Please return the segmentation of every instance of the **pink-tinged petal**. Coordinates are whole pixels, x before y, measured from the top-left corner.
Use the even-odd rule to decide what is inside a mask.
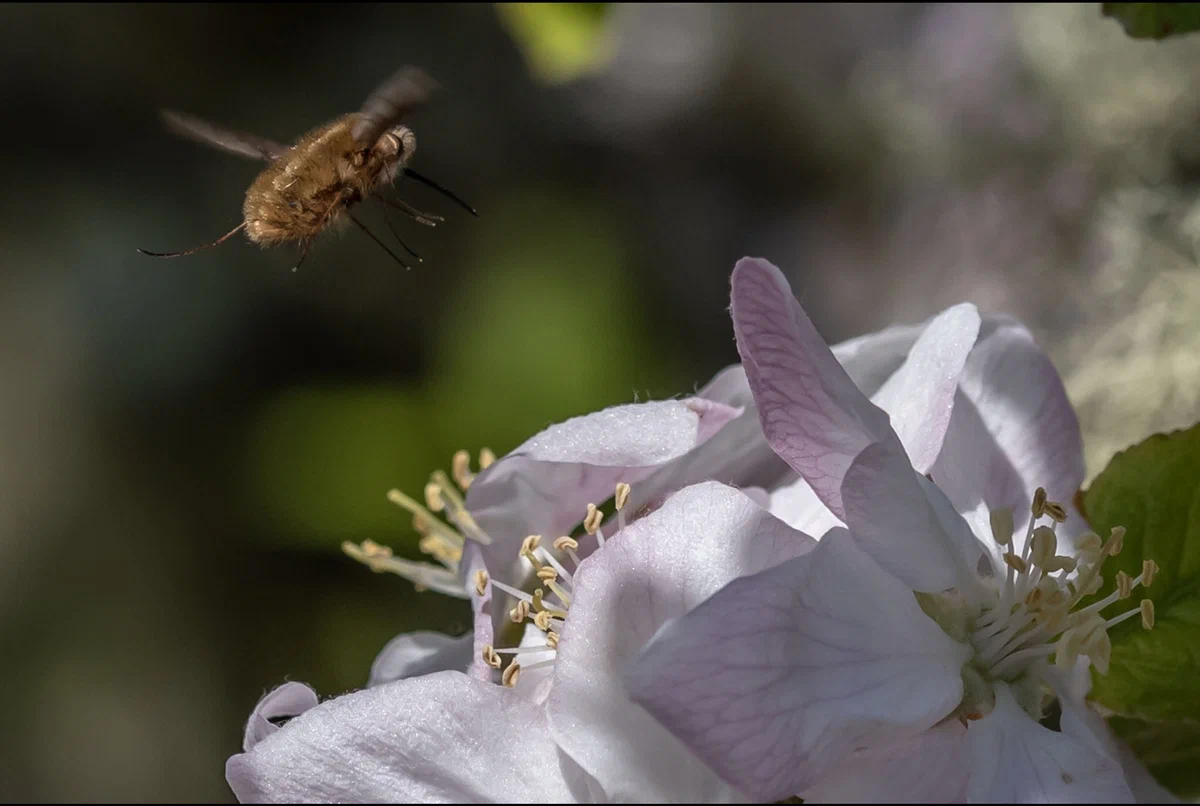
[[[563,750],[599,782],[609,802],[713,802],[740,798],[651,717],[625,697],[620,681],[635,656],[665,623],[681,616],[738,576],[755,573],[813,548],[814,541],[770,516],[738,490],[711,482],[685,488],[668,499],[661,508],[630,525],[584,562],[575,575],[573,600],[559,643],[554,683],[548,704],[552,732]]]
[[[917,325],[899,325],[851,339],[833,346],[832,351],[849,376],[866,396],[873,397],[888,379],[904,364],[912,347],[928,323]]]
[[[242,803],[353,802],[428,803],[497,802],[566,802],[572,794],[557,760],[558,750],[547,733],[543,710],[509,690],[451,671],[400,681],[338,697],[304,713],[245,753],[230,758],[225,769],[228,783]]]
[[[1023,326],[1007,317],[988,317],[962,374],[961,389],[970,406],[957,401],[949,432],[932,474],[961,512],[971,509],[982,501],[990,508],[1009,507],[1015,513],[1018,538],[1023,535],[1031,497],[1038,486],[1045,487],[1051,499],[1070,505],[1083,480],[1084,466],[1079,423],[1056,369]],[[1072,536],[1087,527],[1077,515],[1059,527],[1060,538]]]
[[[911,590],[881,568],[852,541],[844,529],[828,533],[812,552],[750,577],[736,580],[691,612],[663,629],[625,677],[630,695],[728,781],[761,802],[782,799],[816,785],[854,750],[917,735],[941,721],[959,704],[962,694],[961,667],[972,651],[952,640],[920,610]]]
[[[246,752],[250,751],[256,744],[279,730],[280,726],[270,721],[274,719],[288,719],[293,718],[318,705],[319,701],[317,694],[309,686],[294,682],[289,682],[273,690],[260,699],[249,719],[245,728],[243,747]]]
[[[894,436],[886,414],[869,401],[846,373],[794,297],[782,272],[765,260],[747,258],[739,261],[733,273],[731,311],[739,350],[758,409],[763,430],[773,450],[811,485],[819,498],[840,518],[844,514],[841,498],[842,479],[852,460],[868,445]]]
[[[805,803],[964,803],[966,799],[970,768],[967,760],[965,740],[966,729],[957,719],[951,719],[922,734],[851,753],[846,760],[836,766],[815,786],[801,794]]]
[[[967,735],[971,772],[968,797],[971,802],[1002,803],[1132,803],[1133,799],[1119,763],[1098,750],[1087,741],[1081,741],[1063,732],[1055,732],[1040,725],[1021,709],[1006,685],[996,684],[996,708],[983,719],[970,723]]]
[[[770,495],[769,509],[773,515],[793,527],[814,536],[818,539],[832,528],[844,526],[843,522],[834,515],[816,495],[811,486],[801,477],[778,489]]]
[[[939,592],[955,586],[970,596],[977,585],[975,573],[983,548],[966,523],[934,485],[907,465],[902,448],[895,439],[872,445],[861,452],[846,474],[842,492],[846,515],[846,523],[854,539],[878,564],[916,591]]]
[[[938,457],[951,417],[956,392],[965,363],[978,335],[981,321],[975,306],[965,303],[948,309],[933,319],[920,335],[903,365],[871,399],[874,403],[888,413],[892,426],[905,448],[915,470],[926,473]]]
[[[481,473],[470,486],[465,500],[468,509],[493,542],[483,549],[489,571],[508,580],[523,539],[532,533],[552,538],[567,533],[585,517],[587,503],[601,503],[612,497],[617,482],[636,484],[659,468],[682,457],[712,437],[743,412],[739,409],[699,397],[616,406],[548,427]]]
[[[450,670],[466,672],[472,663],[474,652],[474,636],[471,632],[459,637],[453,637],[434,631],[418,631],[399,635],[390,641],[381,651],[372,665],[368,686],[375,686],[401,679]]]

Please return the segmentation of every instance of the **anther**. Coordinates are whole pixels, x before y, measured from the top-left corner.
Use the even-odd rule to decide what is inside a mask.
[[[1038,487],[1036,490],[1032,501],[1031,512],[1034,519],[1040,518],[1044,514],[1047,494],[1044,488]]]
[[[1127,530],[1123,527],[1118,526],[1113,528],[1109,537],[1104,546],[1104,552],[1110,556],[1117,556],[1120,552],[1123,546],[1123,540]]]
[[[519,663],[514,662],[508,666],[502,674],[502,683],[504,687],[512,688],[516,686],[519,679],[521,668]]]
[[[552,630],[548,630],[546,633],[546,639],[547,645],[552,649],[558,649],[559,637],[558,633]]]
[[[496,653],[492,645],[485,645],[482,652],[482,658],[485,664],[494,669],[498,669],[501,664],[500,656]]]
[[[510,620],[514,623],[522,623],[528,616],[530,611],[530,607],[529,603],[523,600],[519,600],[516,605],[509,613]]]
[[[1148,630],[1152,629],[1155,623],[1155,611],[1153,602],[1149,599],[1143,599],[1140,603],[1141,620],[1144,628]]]
[[[1049,527],[1039,526],[1034,531],[1032,538],[1032,552],[1029,560],[1035,566],[1044,568],[1048,561],[1055,556],[1057,547],[1057,539],[1055,534]]]
[[[1019,574],[1025,573],[1028,568],[1027,564],[1022,558],[1011,552],[1007,552],[1003,557],[1005,563]]]
[[[433,482],[428,482],[424,488],[424,494],[426,505],[431,512],[437,513],[443,511],[445,506],[439,485]]]
[[[470,471],[470,456],[468,452],[464,450],[459,450],[453,455],[452,462],[452,476],[461,489],[467,490],[474,478],[474,474]]]
[[[1077,554],[1094,553],[1100,552],[1103,547],[1103,543],[1100,537],[1096,533],[1089,532],[1080,536],[1076,541]]]
[[[561,552],[571,551],[577,549],[579,545],[576,540],[568,536],[562,536],[553,541],[553,547],[557,550]]]
[[[542,631],[547,632],[550,630],[551,622],[551,615],[549,610],[543,610],[536,613],[534,620],[535,626]]]
[[[475,572],[474,577],[476,593],[480,596],[484,596],[489,579],[487,571],[480,569]]]
[[[1143,563],[1141,578],[1143,587],[1150,587],[1153,583],[1155,577],[1159,567],[1154,560],[1145,560]]]
[[[628,499],[631,492],[631,487],[628,483],[621,482],[616,485],[615,492],[615,507],[618,512],[623,509]]]
[[[486,469],[496,462],[496,456],[490,449],[486,448],[481,449],[479,456],[479,465],[481,470]]]
[[[1061,523],[1065,522],[1067,518],[1067,514],[1064,506],[1058,502],[1047,501],[1044,505],[1045,514],[1052,518],[1056,522]]]
[[[529,535],[523,540],[520,551],[520,554],[524,556],[532,555],[535,550],[540,546],[541,536],[539,535]]]
[[[990,520],[993,537],[997,544],[1006,546],[1012,543],[1014,527],[1012,512],[1007,508],[1002,508],[991,511]]]
[[[1115,579],[1118,597],[1120,599],[1125,599],[1130,597],[1133,587],[1133,580],[1129,575],[1122,571],[1118,571]]]
[[[537,579],[547,582],[554,581],[558,576],[557,570],[549,566],[544,566],[536,572]]]
[[[601,524],[602,518],[602,514],[595,504],[589,503],[587,506],[587,514],[583,523],[585,529],[589,535],[595,535]]]

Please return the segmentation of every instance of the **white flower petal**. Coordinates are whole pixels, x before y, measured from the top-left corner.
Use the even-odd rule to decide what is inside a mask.
[[[987,317],[962,373],[961,394],[957,401],[942,452],[931,473],[961,513],[972,509],[982,500],[989,508],[1008,507],[1014,511],[1017,539],[1023,538],[1033,492],[1040,486],[1046,488],[1050,499],[1070,505],[1085,476],[1079,423],[1055,367],[1022,325],[1006,317]],[[1060,540],[1087,529],[1082,517],[1074,516],[1059,528]]]
[[[852,753],[823,777],[816,786],[802,793],[805,803],[965,803],[970,770],[967,760],[965,739],[966,729],[957,719],[951,719],[924,733]]]
[[[1133,799],[1119,763],[1096,749],[1088,742],[1042,727],[1021,709],[1006,685],[996,684],[996,708],[987,716],[970,724],[967,737],[972,772],[968,795],[970,802],[985,803],[1132,803]]]
[[[557,750],[546,729],[543,710],[509,690],[451,671],[400,681],[338,697],[304,713],[245,753],[230,758],[226,768],[227,779],[241,803],[351,802],[549,802],[567,802],[572,793],[557,760]]]
[[[869,444],[888,438],[895,439],[886,414],[867,399],[840,365],[795,298],[782,272],[765,260],[747,258],[739,261],[733,273],[731,310],[739,351],[757,404],[763,430],[774,451],[809,483],[819,498],[839,517],[844,514],[841,499],[842,478],[854,457]]]
[[[812,548],[814,541],[770,516],[739,491],[714,482],[680,490],[655,512],[630,525],[582,564],[575,577],[574,600],[560,640],[549,710],[552,730],[561,747],[601,784],[609,800],[648,802],[727,801],[738,797],[661,726],[623,695],[621,679],[634,657],[666,622],[683,615],[737,576],[754,573]]]
[[[585,517],[587,503],[601,503],[612,497],[617,482],[634,484],[710,439],[743,412],[739,409],[697,397],[681,400],[669,400],[616,406],[550,426],[479,474],[467,491],[466,504],[476,521],[494,540],[482,550],[490,572],[508,580],[522,541],[530,534],[542,534],[550,539],[567,533]]]
[[[959,704],[962,694],[961,667],[971,654],[968,647],[953,641],[921,611],[910,589],[883,570],[839,528],[826,535],[812,552],[750,577],[736,580],[687,615],[667,626],[644,652],[626,678],[630,694],[723,777],[758,800],[779,800],[814,786],[853,749],[917,734],[940,722]]]
[[[917,471],[925,474],[932,467],[941,449],[951,416],[955,395],[963,369],[980,329],[980,317],[974,305],[966,303],[949,308],[933,319],[918,338],[904,364],[880,389],[871,401],[888,413],[892,427],[899,437]]]
[[[769,511],[776,517],[793,527],[814,536],[818,539],[832,528],[845,525],[824,504],[816,495],[811,486],[803,478],[799,478],[773,492],[770,497]]]
[[[956,586],[967,595],[972,595],[977,587],[976,564],[983,549],[967,525],[936,487],[910,467],[898,441],[893,439],[869,446],[859,454],[846,474],[842,492],[847,524],[855,540],[881,566],[917,591],[939,592]]]
[[[388,643],[381,651],[372,665],[368,686],[374,686],[406,678],[448,670],[466,672],[471,664],[474,653],[474,636],[472,631],[459,637],[453,637],[434,631],[418,631],[399,635]]]
[[[248,752],[259,742],[279,730],[280,726],[271,722],[272,719],[293,718],[318,705],[319,699],[314,690],[308,686],[297,682],[288,682],[264,695],[256,705],[247,723],[244,734],[243,749]]]

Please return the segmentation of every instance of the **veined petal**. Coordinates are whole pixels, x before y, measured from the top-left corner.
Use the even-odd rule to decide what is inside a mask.
[[[1088,742],[1043,727],[1022,710],[1005,684],[997,683],[995,709],[987,716],[971,723],[967,736],[971,770],[968,799],[976,803],[1083,803],[1132,803],[1133,799],[1119,763],[1096,749]]]
[[[965,803],[970,770],[965,745],[966,728],[958,721],[951,719],[921,734],[852,753],[823,777],[816,786],[802,793],[805,803]]]
[[[625,677],[629,694],[724,778],[758,800],[781,800],[815,785],[854,749],[918,734],[941,722],[960,702],[963,690],[960,669],[972,651],[952,640],[920,610],[911,590],[881,568],[853,542],[845,530],[835,529],[824,537],[812,552],[750,577],[735,580],[691,612],[664,628]]]
[[[368,686],[372,687],[397,680],[448,670],[466,672],[471,665],[474,653],[474,636],[471,631],[457,638],[433,631],[417,631],[399,635],[388,643],[381,651],[372,665]]]
[[[897,439],[870,445],[860,453],[846,474],[842,492],[846,513],[846,523],[856,542],[881,566],[917,591],[939,592],[955,586],[970,597],[977,587],[976,564],[984,549],[968,526],[934,485],[911,468]]]
[[[311,709],[243,754],[232,757],[225,768],[228,782],[242,803],[351,802],[565,802],[571,799],[570,788],[557,760],[557,749],[546,731],[543,711],[510,690],[454,672],[445,672],[400,681],[338,697]]]
[[[891,424],[908,453],[913,467],[920,473],[926,473],[938,457],[951,417],[956,392],[962,371],[979,332],[981,319],[974,305],[964,303],[950,308],[933,319],[920,335],[903,365],[871,399],[874,403],[888,413]]]
[[[667,621],[681,616],[738,576],[755,573],[811,549],[814,541],[770,516],[738,490],[710,482],[686,488],[669,498],[660,509],[631,524],[583,563],[575,576],[574,599],[558,645],[554,684],[548,703],[551,728],[560,746],[599,782],[609,800],[623,802],[719,802],[739,799],[739,795],[719,780],[677,740],[623,694],[621,679],[634,657]]]
[[[287,682],[263,696],[254,709],[245,728],[243,747],[247,753],[259,742],[279,730],[280,726],[271,722],[272,719],[293,718],[318,705],[319,699],[314,690],[308,686],[297,682]]]
[[[844,525],[817,496],[805,479],[799,478],[773,492],[770,497],[769,509],[773,515],[793,527],[814,536],[818,539],[832,528]]]
[[[842,479],[852,460],[869,444],[894,436],[886,414],[869,401],[846,373],[794,297],[784,275],[766,260],[747,258],[739,261],[733,273],[731,310],[739,350],[758,408],[763,431],[773,450],[811,485],[819,498],[840,518],[844,515],[841,497]]]
[[[1023,326],[1008,317],[987,317],[962,373],[961,392],[971,405],[956,402],[949,433],[932,475],[960,511],[968,511],[982,501],[990,508],[1009,507],[1014,511],[1017,538],[1023,536],[1030,501],[1037,486],[1045,487],[1050,499],[1070,505],[1085,476],[1079,423],[1056,369]],[[1087,528],[1081,517],[1070,517],[1058,531],[1060,540]]]
[[[494,539],[483,551],[490,572],[505,575],[517,556],[521,541],[530,534],[564,535],[583,518],[588,503],[600,503],[611,497],[618,481],[633,484],[705,442],[742,413],[740,409],[698,397],[681,400],[669,400],[616,406],[550,426],[479,474],[467,491],[466,505],[478,524]]]

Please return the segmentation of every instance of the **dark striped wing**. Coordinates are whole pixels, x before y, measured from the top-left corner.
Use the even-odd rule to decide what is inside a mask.
[[[374,145],[380,135],[406,115],[425,105],[440,85],[418,67],[406,66],[396,72],[367,98],[360,112],[360,119],[354,124],[351,133],[356,142],[364,146]]]
[[[265,138],[220,127],[191,115],[169,110],[163,110],[162,115],[166,127],[176,134],[227,152],[254,159],[275,160],[288,150],[288,146]]]

